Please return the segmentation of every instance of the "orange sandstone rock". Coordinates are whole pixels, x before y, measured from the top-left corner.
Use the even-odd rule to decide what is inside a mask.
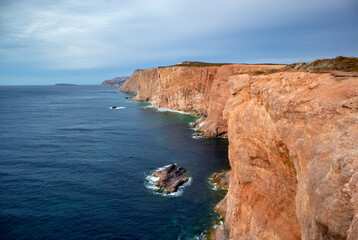
[[[224,239],[357,239],[358,233],[358,172],[358,78],[353,76],[338,78],[329,73],[285,72],[257,75],[244,73],[283,67],[275,65],[253,65],[235,64],[218,67],[170,67],[136,71],[120,90],[138,93],[134,100],[151,101],[160,107],[165,107],[194,113],[203,116],[203,120],[199,125],[206,136],[216,136],[228,133],[231,171],[229,191],[222,203],[218,205],[218,209],[225,214],[225,222],[213,233],[213,238]]]
[[[135,101],[148,101],[152,102],[159,107],[164,107],[192,113],[203,117],[203,121],[200,124],[198,130],[203,132],[203,136],[213,136],[226,135],[227,131],[227,124],[222,115],[225,105],[230,95],[230,91],[227,84],[229,77],[235,74],[246,72],[251,72],[259,70],[278,69],[283,67],[283,65],[260,65],[232,64],[232,65],[201,67],[191,67],[175,66],[142,70],[136,70],[130,78],[124,84],[118,91],[138,94],[132,99]]]

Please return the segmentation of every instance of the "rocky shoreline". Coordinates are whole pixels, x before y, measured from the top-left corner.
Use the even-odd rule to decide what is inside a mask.
[[[227,189],[229,188],[230,178],[230,172],[232,171],[219,171],[221,172],[216,172],[211,175],[210,178],[210,182],[214,185],[215,189],[219,190],[222,189]]]

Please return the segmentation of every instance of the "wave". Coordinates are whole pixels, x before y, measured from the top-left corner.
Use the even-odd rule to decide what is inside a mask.
[[[212,188],[211,189],[216,191],[220,189],[217,188],[217,183],[216,182],[212,182],[212,180],[213,180],[210,176],[208,182]]]
[[[219,227],[223,224],[223,222],[221,219],[219,223],[214,225],[212,228],[215,229]]]
[[[192,114],[183,111],[175,110],[167,108],[158,108],[158,111],[161,112],[170,112],[183,114],[187,115],[191,115]]]
[[[177,197],[181,196],[184,192],[184,188],[187,186],[190,186],[192,182],[192,178],[190,177],[188,181],[181,186],[180,186],[176,192],[168,192],[165,188],[161,188],[155,185],[156,181],[159,180],[159,177],[157,177],[153,176],[154,173],[164,169],[171,165],[170,164],[156,169],[150,173],[150,174],[145,177],[145,187],[148,189],[152,190],[155,195],[160,195],[166,197]],[[161,190],[161,192],[157,191],[160,190]]]
[[[224,224],[223,219],[223,218],[222,214],[218,211],[214,209],[214,213],[215,212],[219,214],[219,219],[218,217],[219,222],[215,224],[212,228],[214,229],[219,227]]]
[[[207,240],[208,239],[207,236],[206,232],[201,233],[200,235],[196,236],[194,236],[194,240]]]
[[[210,228],[210,231],[215,229],[219,227],[224,224],[223,219],[223,218],[220,212],[214,209],[214,212],[218,213],[219,215],[218,219],[217,219],[215,224]],[[208,239],[208,237],[210,234],[208,230],[205,230],[199,235],[194,236],[194,239],[197,240],[203,240]]]
[[[161,108],[157,106],[152,102],[148,102],[150,105],[142,107],[145,109],[150,108],[155,108],[157,111],[162,112],[170,112],[182,114],[188,115],[192,115],[191,114],[186,112],[172,109],[166,108]]]
[[[188,238],[187,237],[184,239],[195,240],[206,240],[208,239],[208,235],[210,235],[206,232],[208,231],[206,231],[202,232],[200,235],[196,235],[192,237]],[[185,233],[185,232],[181,234],[177,239],[177,240],[181,240],[183,239],[182,237]]]
[[[123,109],[127,108],[122,106],[120,107],[108,107],[111,109],[116,109],[114,110]]]
[[[205,137],[198,135],[193,135],[192,138],[194,139],[198,139],[205,138]],[[194,134],[195,134],[195,133],[194,132]]]

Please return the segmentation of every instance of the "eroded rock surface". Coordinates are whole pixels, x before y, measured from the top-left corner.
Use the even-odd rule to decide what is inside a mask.
[[[211,180],[211,183],[215,183],[216,185],[216,189],[227,189],[229,188],[230,178],[230,171],[224,171],[222,172],[218,172],[214,173],[210,176]]]
[[[177,191],[180,186],[189,181],[189,177],[186,176],[186,170],[182,167],[178,167],[174,164],[170,165],[164,169],[154,173],[153,176],[158,177],[159,177],[159,181],[158,179],[155,184],[160,187],[165,189],[169,192],[173,192]]]
[[[247,72],[251,72],[259,70],[276,69],[282,68],[284,65],[260,65],[232,64],[232,65],[201,67],[193,67],[175,66],[142,70],[136,70],[130,78],[122,86],[118,91],[129,93],[134,93],[138,94],[131,100],[136,101],[148,101],[153,102],[156,106],[169,108],[191,113],[202,117],[202,121],[198,125],[198,130],[201,131],[203,136],[211,137],[218,136],[226,136],[227,132],[227,124],[223,117],[222,113],[230,95],[230,91],[227,84],[230,76]]]
[[[357,198],[358,142],[358,78],[353,74],[342,77],[334,77],[338,74],[283,71],[269,74],[253,75],[245,72],[260,71],[273,68],[271,65],[242,65],[238,64],[218,67],[171,67],[136,71],[120,90],[138,93],[134,100],[151,101],[160,106],[194,113],[202,116],[203,121],[199,123],[199,129],[207,136],[221,136],[227,133],[229,142],[229,156],[231,171],[229,191],[224,200],[218,206],[225,217],[225,221],[212,236],[221,239],[357,239],[358,217]]]
[[[253,77],[247,76],[234,76],[230,78],[231,96],[223,113],[228,122],[229,134],[229,156],[232,172],[226,208],[235,210],[227,211],[226,222],[226,229],[230,229],[229,238],[250,239],[345,239],[356,211],[350,201],[351,196],[342,190],[358,169],[358,114],[358,78],[349,78],[340,82],[330,74],[319,74],[300,72],[281,72],[273,74]]]

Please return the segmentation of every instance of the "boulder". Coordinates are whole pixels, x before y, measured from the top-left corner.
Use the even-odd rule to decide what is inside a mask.
[[[164,169],[154,173],[153,176],[158,177],[159,177],[159,181],[158,179],[155,184],[159,187],[164,188],[169,192],[176,192],[180,186],[189,181],[189,177],[186,176],[186,170],[182,167],[178,167],[174,164],[170,165]]]

